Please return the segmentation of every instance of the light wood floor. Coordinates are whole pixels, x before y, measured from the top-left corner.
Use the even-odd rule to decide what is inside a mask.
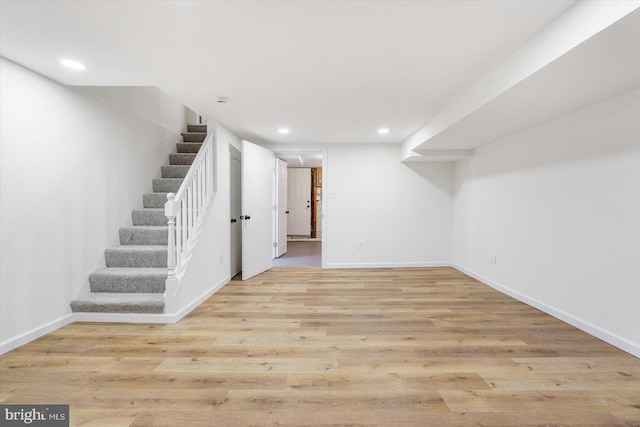
[[[455,270],[454,268],[359,270],[275,269],[247,282],[233,281],[177,325],[147,325],[75,323],[0,357],[0,401],[4,403],[70,403],[72,425],[127,426],[456,426],[640,426],[640,360],[553,318],[501,294]]]

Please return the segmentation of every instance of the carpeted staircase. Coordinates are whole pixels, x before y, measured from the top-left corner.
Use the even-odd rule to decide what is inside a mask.
[[[89,277],[90,292],[71,302],[72,312],[125,313],[163,313],[165,304],[163,296],[167,274],[167,250],[168,230],[164,207],[169,192],[177,192],[207,134],[206,125],[188,125],[188,131],[182,134],[184,142],[177,144],[177,153],[169,154],[169,164],[161,167],[161,178],[153,179],[153,193],[143,194],[143,209],[132,210],[132,226],[124,227],[119,230],[120,246],[105,250],[106,268],[91,273]]]

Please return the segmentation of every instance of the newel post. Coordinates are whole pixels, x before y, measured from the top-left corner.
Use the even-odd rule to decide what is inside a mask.
[[[175,197],[175,193],[168,193],[167,196],[168,201],[165,205],[165,214],[168,222],[168,245],[167,262],[168,272],[167,280],[175,280],[176,276],[176,235],[175,231],[176,221],[176,204],[174,201]]]
[[[166,195],[168,200],[165,205],[165,214],[167,218],[168,230],[167,274],[165,284],[165,290],[164,294],[165,306],[165,314],[173,314],[178,312],[179,308],[179,300],[177,296],[178,282],[176,275],[176,234],[175,230],[176,226],[176,205],[174,193],[170,193]]]

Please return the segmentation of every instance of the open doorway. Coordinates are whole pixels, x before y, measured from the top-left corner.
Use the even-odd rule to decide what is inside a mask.
[[[281,164],[286,164],[286,185],[286,197],[283,197],[282,171],[275,181],[280,183],[280,188],[274,188],[274,197],[277,212],[279,207],[286,215],[286,224],[282,224],[282,217],[276,218],[275,233],[279,232],[282,240],[284,233],[283,227],[286,227],[286,252],[280,247],[274,250],[273,267],[322,267],[323,193],[323,154],[319,152],[288,152],[275,154]],[[283,203],[286,208],[282,209]]]

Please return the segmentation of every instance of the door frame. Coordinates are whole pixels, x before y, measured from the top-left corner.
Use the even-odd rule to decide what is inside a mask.
[[[239,216],[242,214],[242,181],[241,177],[242,171],[242,152],[230,143],[229,148],[230,196],[230,219],[236,222],[229,225],[232,230],[235,226],[236,240],[234,243],[234,232],[230,231],[230,276],[233,278],[242,271],[242,230]],[[236,186],[238,194],[239,209],[235,216],[233,210],[233,187]],[[239,162],[239,177],[235,183],[231,165],[235,161]],[[234,249],[239,249],[239,256],[235,253]],[[236,271],[236,262],[240,266],[238,271]]]
[[[303,153],[308,154],[320,154],[322,157],[322,179],[323,183],[322,198],[322,216],[321,220],[322,226],[321,255],[321,268],[326,268],[328,236],[329,236],[328,218],[330,211],[327,207],[327,201],[329,197],[330,182],[328,178],[328,148],[316,148],[292,145],[284,147],[282,146],[272,147],[271,149],[276,156],[283,154],[291,155],[292,154],[299,154]]]
[[[273,252],[273,259],[277,258],[287,253],[287,235],[288,217],[289,211],[287,210],[286,201],[284,207],[280,204],[281,198],[281,190],[285,197],[285,202],[287,199],[287,187],[286,183],[288,183],[287,168],[287,164],[284,160],[280,159],[274,154],[274,192],[273,196],[274,204],[274,216],[273,239],[274,243]],[[280,239],[281,229],[280,218],[280,214],[283,208],[286,212],[284,219],[287,224],[285,227],[284,244],[284,250],[281,254],[279,251],[282,243]],[[284,166],[285,186],[284,192],[280,187],[281,170],[281,166]]]

